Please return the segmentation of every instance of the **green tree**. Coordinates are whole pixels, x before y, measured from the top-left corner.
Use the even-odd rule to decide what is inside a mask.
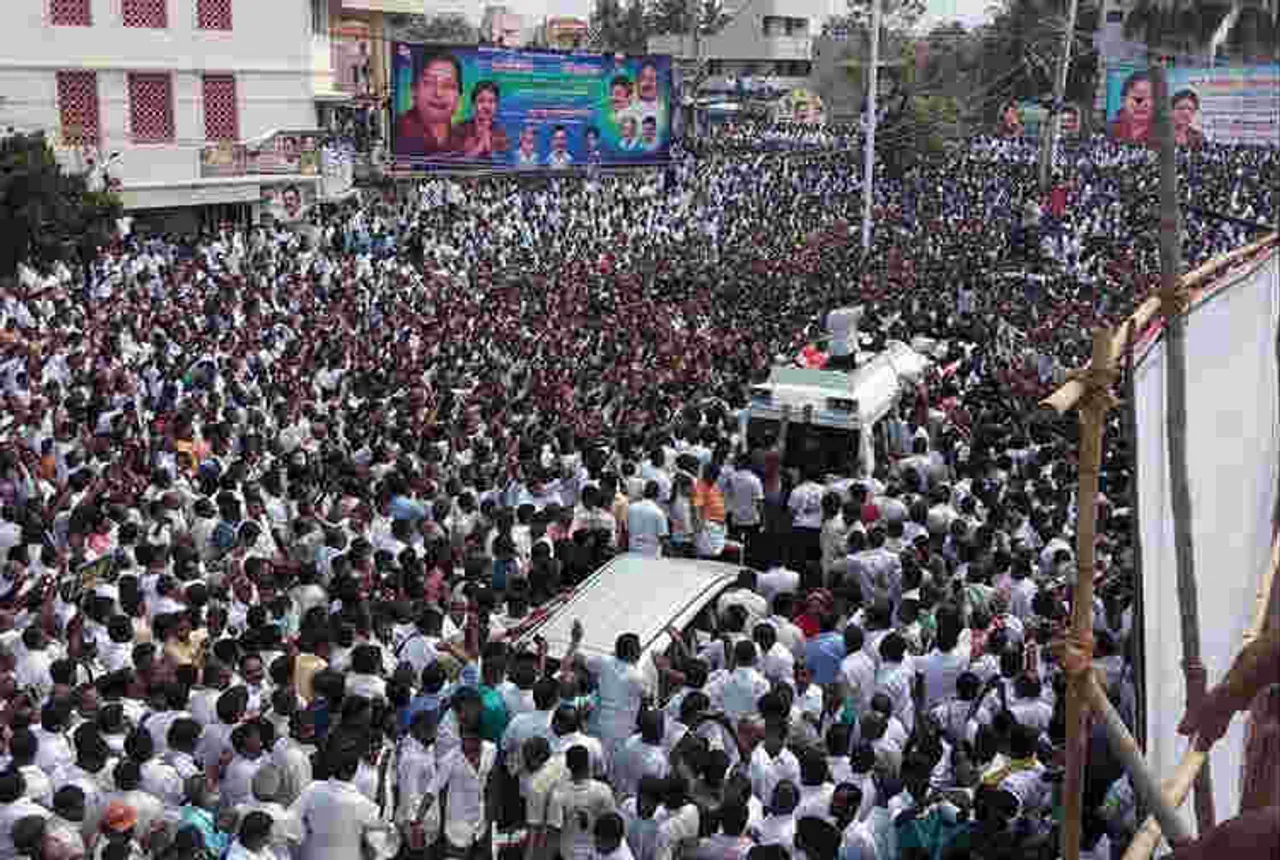
[[[1202,56],[1207,54],[1212,37],[1234,8],[1238,12],[1224,47],[1226,53],[1248,61],[1280,58],[1280,31],[1277,27],[1277,16],[1280,12],[1280,4],[1275,0],[1202,0],[1193,4],[1174,0],[1138,0],[1125,18],[1124,30],[1128,37],[1145,42],[1149,47],[1163,54],[1189,56]]]
[[[389,28],[397,40],[422,43],[471,45],[478,42],[478,31],[470,23],[464,15],[455,13],[443,13],[429,16],[400,14],[393,16]]]
[[[110,192],[89,191],[85,176],[64,172],[42,133],[11,135],[0,140],[0,279],[12,278],[23,261],[45,266],[57,260],[77,260],[86,265],[100,246],[106,244],[121,213],[120,201]]]
[[[588,35],[588,41],[592,49],[603,52],[617,52],[631,54],[641,54],[646,52],[647,38],[650,32],[644,6],[642,0],[632,0],[624,6],[621,0],[597,0],[592,13]]]
[[[927,10],[927,0],[896,0],[892,3],[882,0],[882,25],[888,32],[903,33],[911,31],[919,20]],[[848,0],[847,13],[842,16],[834,16],[827,26],[841,27],[851,30],[866,31],[870,29],[873,4],[873,0]]]
[[[692,9],[697,8],[699,31],[705,35],[717,32],[732,19],[733,15],[726,9],[722,0],[655,0],[649,10],[645,21],[650,34],[687,34],[690,28],[690,14]]]
[[[681,34],[688,33],[690,29],[690,21],[691,3],[686,0],[655,0],[650,8],[646,17],[646,25],[650,33],[659,34]]]

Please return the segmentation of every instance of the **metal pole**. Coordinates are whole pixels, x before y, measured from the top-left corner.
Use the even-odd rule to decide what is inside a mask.
[[[1052,163],[1057,139],[1060,132],[1061,113],[1060,108],[1063,103],[1070,64],[1071,49],[1078,12],[1078,0],[1070,0],[1067,22],[1055,80],[1054,101],[1049,117],[1048,128],[1042,132],[1039,171],[1040,187],[1042,192],[1049,192]]]
[[[1135,794],[1142,799],[1143,805],[1151,809],[1154,817],[1171,844],[1179,844],[1189,840],[1191,835],[1187,826],[1178,815],[1176,806],[1165,798],[1155,777],[1147,765],[1135,740],[1094,676],[1090,675],[1084,683],[1084,691],[1092,711],[1101,718],[1106,730],[1111,749],[1121,760],[1134,788]]]
[[[865,251],[870,251],[871,241],[873,198],[873,184],[875,157],[875,135],[877,119],[876,99],[878,88],[878,70],[882,4],[883,0],[872,0],[870,65],[869,69],[866,122],[866,128],[864,138],[864,169],[862,247]]]

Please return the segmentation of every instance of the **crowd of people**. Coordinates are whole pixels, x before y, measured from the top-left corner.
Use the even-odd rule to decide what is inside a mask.
[[[1065,719],[1062,674],[1049,645],[1067,618],[1074,561],[1075,472],[1070,424],[1029,420],[1030,408],[1085,353],[1090,325],[1122,316],[1156,283],[1155,166],[1147,152],[1093,140],[1064,149],[1054,194],[1038,196],[1032,147],[983,138],[939,161],[877,179],[874,251],[859,250],[860,154],[820,144],[779,155],[749,152],[733,132],[658,172],[603,177],[440,179],[319,213],[304,229],[223,229],[198,237],[122,235],[85,273],[29,270],[0,296],[0,545],[6,555],[0,577],[0,856],[257,860],[501,856],[534,860],[731,860],[1055,857]],[[900,399],[877,468],[829,475],[739,431],[750,385],[819,337],[829,310],[858,304],[866,349],[922,335],[950,345],[936,372]],[[542,607],[618,552],[713,556],[736,550],[746,564],[733,587],[663,655],[642,654],[636,635],[619,629],[613,657],[557,653],[519,634]],[[1280,208],[1280,152],[1209,145],[1182,154],[1189,266],[1238,245]],[[1140,708],[1133,656],[1132,470],[1124,444],[1111,445],[1099,495],[1095,663],[1131,726]],[[1133,789],[1096,729],[1086,770],[1084,835],[1088,857],[1115,857],[1136,827]]]

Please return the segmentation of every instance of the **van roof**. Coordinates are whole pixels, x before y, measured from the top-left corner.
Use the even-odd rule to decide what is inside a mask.
[[[547,641],[550,655],[559,656],[568,649],[573,620],[580,619],[584,627],[584,638],[579,650],[584,655],[613,655],[616,637],[627,632],[638,634],[643,652],[660,638],[671,623],[683,628],[717,590],[733,581],[741,568],[727,563],[693,559],[653,558],[626,553],[614,558],[576,588],[568,600],[553,609],[545,620],[521,630],[518,642],[529,642],[536,633]]]

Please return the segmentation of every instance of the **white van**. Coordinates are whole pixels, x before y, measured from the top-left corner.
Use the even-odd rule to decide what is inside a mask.
[[[785,406],[791,407],[784,466],[795,467],[816,462],[825,473],[848,475],[871,474],[886,447],[882,422],[903,395],[908,394],[932,361],[903,342],[891,341],[884,351],[863,360],[851,371],[809,369],[783,365],[773,367],[768,382],[751,387],[750,402],[744,413],[746,435],[753,447],[777,436]],[[806,406],[812,410],[807,424],[801,421]]]
[[[658,692],[658,673],[652,657],[665,653],[672,643],[668,628],[674,626],[690,641],[689,631],[698,615],[736,581],[740,567],[722,562],[677,558],[653,558],[632,554],[616,556],[576,587],[568,599],[552,608],[544,618],[525,625],[511,641],[517,647],[531,644],[537,635],[546,641],[549,655],[558,658],[568,650],[573,622],[580,619],[584,627],[584,637],[578,652],[584,656],[613,656],[617,636],[627,632],[639,636],[642,652],[640,666],[652,691]]]

